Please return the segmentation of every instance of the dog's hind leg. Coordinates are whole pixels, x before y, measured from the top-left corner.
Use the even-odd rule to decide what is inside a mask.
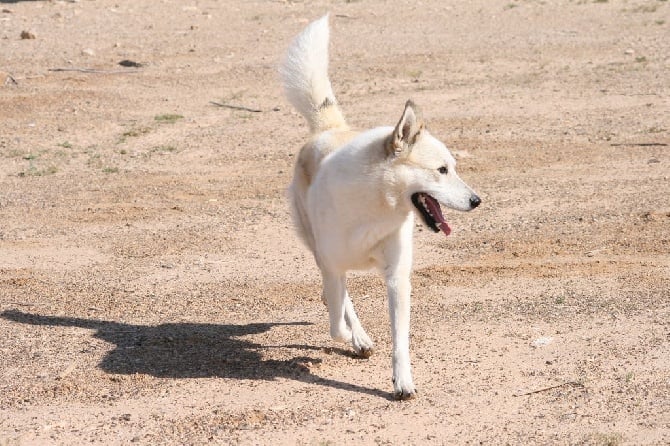
[[[363,328],[354,309],[353,303],[347,293],[345,297],[345,320],[352,333],[352,346],[358,356],[365,358],[369,358],[374,352],[374,344]]]

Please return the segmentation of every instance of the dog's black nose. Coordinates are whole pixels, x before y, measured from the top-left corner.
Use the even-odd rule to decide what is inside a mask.
[[[473,195],[470,199],[470,203],[472,210],[481,204],[481,200],[477,195]]]

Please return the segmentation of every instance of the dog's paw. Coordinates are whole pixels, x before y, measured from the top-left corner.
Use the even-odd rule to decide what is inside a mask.
[[[403,391],[398,392],[398,391],[394,392],[394,399],[398,401],[409,400],[413,399],[417,397],[417,390],[415,389],[410,393]]]
[[[365,348],[358,348],[354,347],[355,353],[358,357],[366,359],[371,357],[372,356],[374,352],[374,348],[373,347]]]
[[[374,343],[365,332],[361,330],[360,332],[352,331],[352,346],[357,356],[364,358],[369,358],[374,352]]]
[[[417,395],[417,390],[410,378],[409,381],[397,379],[394,376],[393,380],[394,388],[394,399],[399,401],[402,400],[407,400],[414,399]]]
[[[355,352],[358,357],[367,359],[371,357],[372,356],[374,352],[374,347],[370,347],[368,348],[355,349]]]

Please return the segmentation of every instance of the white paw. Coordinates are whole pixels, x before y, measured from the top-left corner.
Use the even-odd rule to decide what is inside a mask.
[[[354,350],[358,356],[365,358],[369,358],[373,354],[374,350],[374,343],[363,329],[352,332],[352,345]]]
[[[407,400],[415,398],[417,394],[417,390],[412,381],[411,375],[407,378],[393,377],[394,391],[394,398],[397,400]]]
[[[393,377],[394,389],[394,395],[396,400],[405,400],[415,398],[417,391],[413,382],[410,363],[406,355],[399,354],[394,357]]]

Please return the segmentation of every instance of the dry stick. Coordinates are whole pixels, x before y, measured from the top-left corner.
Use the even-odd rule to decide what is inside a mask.
[[[556,385],[543,388],[536,390],[523,393],[512,394],[515,397],[525,396],[529,395],[539,393],[558,388],[568,385],[571,385],[577,387],[584,387],[582,383],[571,381],[569,382],[565,382],[561,384]]]
[[[6,85],[10,83],[15,84],[13,85],[18,85],[18,83],[16,79],[10,74],[7,74],[7,76],[4,83]]]
[[[135,73],[140,70],[99,70],[88,68],[78,68],[49,68],[48,71],[55,72],[72,72],[70,71],[78,72],[96,74],[112,74],[131,73]]]
[[[632,146],[647,147],[660,146],[664,147],[669,145],[666,143],[662,143],[652,142],[650,143],[614,143],[610,145],[613,146]]]
[[[209,102],[212,104],[221,107],[233,109],[238,110],[248,111],[250,112],[259,113],[263,110],[251,108],[243,106],[233,105],[229,104],[219,103],[212,101]]]

